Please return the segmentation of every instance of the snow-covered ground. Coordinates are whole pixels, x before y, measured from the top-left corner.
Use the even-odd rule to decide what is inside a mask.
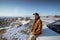
[[[6,30],[6,32],[3,34],[3,36],[1,37],[6,38],[7,40],[27,40],[27,37],[28,37],[28,30],[30,30],[28,29],[29,27],[28,25],[29,25],[28,23],[30,23],[30,20],[26,21],[24,19],[23,21],[20,21],[17,23],[17,22],[14,22],[9,26],[10,28]],[[11,25],[14,25],[14,26],[11,26]],[[28,25],[27,24],[28,24]],[[21,25],[21,26],[20,26]]]
[[[60,34],[57,33],[49,29],[48,27],[46,26],[48,23],[51,23],[54,22],[56,20],[50,19],[50,18],[41,18],[43,23],[42,34],[38,36],[36,39],[38,40],[60,40]],[[4,35],[9,40],[9,39],[12,40],[13,39],[16,40],[16,38],[18,38],[18,40],[21,38],[21,40],[25,40],[28,37],[28,34],[25,33],[21,33],[19,31],[21,31],[22,28],[24,30],[24,28],[27,28],[24,26],[21,27],[21,28],[18,27],[17,29],[15,28],[8,29],[9,27],[5,27],[5,29],[8,29]],[[25,22],[23,20],[22,23],[23,23],[23,25],[30,21]],[[17,21],[20,22],[20,21]],[[10,34],[10,33],[12,33]],[[5,35],[5,34],[7,34]],[[13,35],[11,36],[11,35]],[[20,24],[20,23],[19,24]],[[18,25],[17,25],[18,26]],[[27,26],[28,27],[28,26]],[[2,28],[1,28],[2,29]],[[10,38],[11,37],[11,38]]]

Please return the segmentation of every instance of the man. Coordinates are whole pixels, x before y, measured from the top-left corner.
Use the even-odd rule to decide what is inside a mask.
[[[36,37],[42,33],[42,22],[38,13],[34,13],[33,16],[34,14],[35,20],[31,28],[31,32],[28,40],[36,40]]]

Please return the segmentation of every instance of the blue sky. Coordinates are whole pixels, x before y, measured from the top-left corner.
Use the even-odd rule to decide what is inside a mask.
[[[40,0],[36,1],[32,0],[34,1],[30,0],[32,1],[22,0],[24,1],[20,0],[14,0],[16,1],[13,0],[9,1],[11,0],[6,1],[8,0],[4,1],[0,1],[0,16],[32,16],[34,12],[35,13],[36,12],[40,14],[40,16],[55,15],[60,15],[60,1],[42,1],[41,0],[39,1]]]

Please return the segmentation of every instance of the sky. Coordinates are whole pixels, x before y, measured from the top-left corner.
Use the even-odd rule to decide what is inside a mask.
[[[52,0],[54,1],[50,0],[44,0],[46,1],[42,0],[0,0],[0,16],[32,16],[34,12],[35,14],[35,12],[39,13],[40,16],[44,16],[55,15],[60,15],[60,1],[58,0]]]

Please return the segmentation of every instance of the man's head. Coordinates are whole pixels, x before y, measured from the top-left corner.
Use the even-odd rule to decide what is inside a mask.
[[[39,16],[39,14],[37,13],[32,14],[34,15],[34,16],[36,20]]]

